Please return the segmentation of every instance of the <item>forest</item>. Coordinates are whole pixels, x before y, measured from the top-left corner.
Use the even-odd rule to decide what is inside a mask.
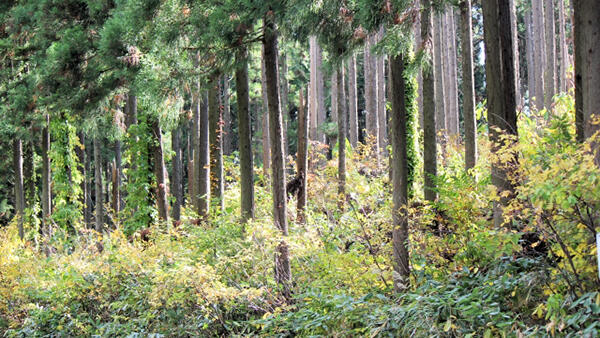
[[[1,0],[0,9],[0,337],[600,337],[600,0]]]

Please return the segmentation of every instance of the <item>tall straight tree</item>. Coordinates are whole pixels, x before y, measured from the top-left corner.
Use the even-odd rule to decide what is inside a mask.
[[[585,53],[584,49],[585,40],[583,35],[585,31],[584,29],[583,14],[581,9],[583,5],[583,0],[572,0],[573,14],[574,56],[575,100],[575,111],[576,137],[578,142],[583,142],[585,139],[585,119],[583,99],[583,86],[584,68],[583,66],[585,62],[583,58]]]
[[[474,78],[473,61],[472,15],[471,10],[471,0],[464,0],[460,3],[461,23],[461,34],[462,66],[462,79],[463,107],[465,142],[465,166],[468,171],[475,166],[477,157],[477,142],[476,129],[475,106]]]
[[[343,208],[345,201],[346,171],[346,156],[345,152],[346,132],[346,112],[344,80],[344,66],[342,62],[336,72],[338,87],[337,103],[338,119],[338,193],[340,200],[339,206]]]
[[[482,2],[482,8],[484,23],[484,37],[486,57],[486,67],[488,106],[488,116],[490,131],[489,137],[492,144],[492,152],[496,152],[503,148],[511,145],[504,142],[514,142],[503,138],[502,134],[517,135],[516,88],[514,44],[511,20],[511,0],[491,0]],[[499,227],[503,221],[502,207],[506,205],[513,194],[515,188],[508,174],[509,169],[507,164],[516,162],[517,158],[512,158],[506,163],[492,162],[492,181],[499,193],[509,191],[509,196],[501,198],[500,202],[494,206],[494,223]]]
[[[180,221],[181,217],[181,207],[183,203],[183,150],[181,144],[182,125],[180,124],[171,132],[172,140],[172,148],[174,153],[172,169],[173,171],[172,190],[172,194],[175,200],[174,201],[172,209],[172,217],[174,221]]]
[[[49,114],[44,114],[44,122],[41,134],[42,138],[41,142],[42,146],[41,152],[42,162],[42,195],[41,199],[42,203],[42,217],[43,231],[47,237],[51,234],[50,217],[52,201],[51,194],[51,170],[49,154],[50,146],[49,119]]]
[[[566,40],[566,28],[565,9],[564,0],[557,0],[558,6],[558,26],[559,30],[558,37],[558,52],[557,56],[558,70],[558,91],[562,93],[567,92],[567,82],[568,60],[568,46]]]
[[[101,145],[100,140],[100,136],[96,135],[93,142],[94,152],[95,181],[95,230],[99,232],[103,231],[104,214],[103,213],[103,195],[102,172]]]
[[[445,27],[446,49],[445,48],[446,56],[445,65],[447,78],[445,92],[446,97],[445,101],[447,105],[446,116],[446,127],[449,135],[457,138],[459,131],[459,120],[458,97],[457,70],[456,39],[456,30],[454,18],[454,11],[452,6],[449,6],[444,14]]]
[[[536,73],[534,47],[533,20],[531,10],[529,10],[524,13],[525,18],[526,36],[525,40],[526,42],[527,75],[527,83],[529,104],[529,108],[532,109],[533,107],[533,103],[532,99],[536,94]]]
[[[269,123],[268,104],[268,97],[266,83],[266,69],[264,53],[264,46],[262,50],[261,67],[261,83],[263,107],[262,126],[263,169],[264,176],[267,177],[269,176],[269,172],[271,161],[271,152]]]
[[[357,89],[356,62],[356,57],[354,53],[347,63],[348,72],[348,88],[347,88],[349,104],[349,137],[352,147],[356,147],[358,140],[358,112]]]
[[[223,158],[222,135],[222,123],[221,110],[219,102],[219,85],[218,80],[220,76],[214,75],[211,80],[209,87],[208,108],[209,112],[209,131],[210,153],[210,187],[211,198],[218,207],[222,210],[224,207],[223,193],[224,189],[223,170]]]
[[[387,144],[387,123],[386,104],[385,63],[385,56],[381,55],[375,56],[376,68],[377,94],[377,106],[378,128],[378,137],[380,150],[383,151]],[[382,25],[377,32],[377,42],[384,38],[384,29]]]
[[[248,54],[245,46],[240,46],[236,51],[236,59],[237,67],[235,73],[235,81],[237,97],[238,112],[238,123],[240,163],[241,181],[241,217],[244,222],[254,217],[254,182],[251,131],[251,119],[249,107]]]
[[[600,2],[592,0],[575,0],[574,3],[576,29],[578,32],[578,39],[575,43],[581,43],[581,47],[576,49],[576,53],[581,51],[582,55],[576,56],[576,61],[581,61],[581,72],[582,76],[581,81],[582,107],[584,118],[584,134],[585,138],[590,138],[600,130],[599,120],[600,114],[600,38]],[[600,160],[599,143],[597,141],[593,143],[593,150],[596,152],[595,157],[596,165],[600,167]]]
[[[297,156],[297,174],[301,181],[300,190],[298,194],[297,209],[297,219],[299,223],[305,223],[305,215],[304,211],[306,206],[307,189],[306,184],[306,180],[308,164],[308,133],[309,119],[303,94],[304,90],[301,88],[299,93],[298,116],[298,136],[297,149],[298,153]]]
[[[393,222],[394,226],[393,231],[393,248],[394,270],[396,273],[394,279],[394,288],[397,292],[406,289],[409,283],[410,272],[408,244],[408,218],[407,214],[408,192],[408,181],[407,130],[407,112],[405,92],[406,92],[405,74],[405,61],[403,55],[401,54],[390,58],[390,72],[392,88],[392,112],[391,116],[392,124],[391,129],[393,156],[392,155],[393,167],[392,173],[393,177]]]
[[[273,211],[273,218],[274,224],[280,231],[284,238],[278,244],[275,256],[275,280],[281,286],[284,297],[289,300],[291,297],[291,271],[289,253],[289,248],[285,240],[288,235],[288,226],[286,214],[287,206],[287,202],[285,188],[285,178],[283,152],[282,117],[279,105],[278,95],[277,66],[277,33],[272,10],[264,16],[264,27],[263,44],[265,64],[266,82],[268,101],[270,134],[272,154],[271,158],[272,164],[272,174],[271,181],[272,185]]]
[[[535,66],[536,64],[535,71],[536,81],[535,88],[536,90],[534,95],[536,108],[539,110],[544,107],[544,99],[545,85],[546,81],[544,81],[545,71],[545,67],[544,67],[546,59],[545,45],[543,0],[532,0],[532,5],[533,27],[534,32]]]
[[[554,0],[545,1],[544,8],[545,42],[546,46],[546,63],[544,75],[544,107],[549,110],[552,106],[553,98],[556,93],[556,37],[554,11]]]
[[[375,34],[369,36],[365,45],[364,54],[364,69],[366,112],[366,134],[375,139],[375,152],[378,168],[380,165],[379,136],[377,109],[377,82],[376,59],[372,52],[372,49],[375,44]]]
[[[205,217],[209,210],[210,188],[210,157],[209,138],[210,140],[209,123],[208,96],[206,91],[203,91],[201,103],[199,110],[199,119],[198,121],[199,127],[197,148],[195,150],[198,160],[194,163],[194,167],[197,177],[197,183],[195,192],[198,197],[196,209],[198,213],[201,217]]]
[[[445,108],[446,110],[445,95],[445,91],[446,89],[445,82],[443,49],[442,36],[443,38],[442,16],[438,13],[435,17],[435,27],[433,35],[434,39],[434,46],[433,53],[434,51],[435,79],[435,103],[436,125],[436,131],[446,130]]]
[[[432,4],[431,0],[421,0],[421,38],[423,46],[428,52],[431,60],[430,64],[422,69],[423,97],[423,114],[424,172],[424,195],[426,200],[432,202],[436,200],[435,179],[437,175],[437,152],[436,129],[436,111],[435,98],[437,94],[435,84],[434,69],[437,69],[437,59],[433,56],[438,53],[434,49],[438,47],[433,43],[433,25]]]
[[[230,102],[230,80],[229,75],[225,74],[222,77],[222,86],[223,126],[223,153],[230,156],[233,150],[232,147],[233,145],[232,120]]]
[[[167,173],[164,158],[164,154],[162,138],[162,133],[159,122],[158,117],[152,117],[150,125],[153,138],[150,147],[150,152],[153,159],[153,166],[156,183],[156,194],[159,218],[164,221],[168,221],[168,212]]]
[[[18,222],[18,233],[21,240],[24,238],[24,214],[25,204],[23,170],[23,155],[22,140],[16,136],[13,142],[13,161],[15,185],[14,189],[15,195],[15,212],[17,216]]]

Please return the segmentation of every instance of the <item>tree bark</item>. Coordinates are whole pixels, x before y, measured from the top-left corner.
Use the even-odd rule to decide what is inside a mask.
[[[377,101],[378,132],[379,148],[382,153],[387,145],[387,124],[386,103],[385,64],[385,58],[382,54],[381,56],[375,56],[376,68]],[[377,34],[377,41],[383,40],[384,31],[383,26],[381,26]]]
[[[348,71],[348,89],[349,107],[349,134],[350,142],[353,148],[357,146],[358,140],[358,114],[357,89],[356,66],[356,57],[354,53],[347,63]]]
[[[551,1],[545,1],[544,16],[545,32],[546,56],[546,64],[544,76],[545,83],[544,86],[545,95],[544,96],[545,108],[550,110],[553,102],[553,98],[556,93],[556,45],[555,41],[556,35],[555,29],[554,8],[554,2],[550,0]]]
[[[401,54],[390,59],[390,65],[392,84],[392,125],[393,173],[393,222],[394,226],[393,233],[393,247],[394,269],[396,273],[394,280],[394,289],[398,292],[405,290],[408,287],[410,274],[408,244],[408,222],[406,210],[408,199],[408,178],[407,155],[407,138],[406,119],[407,111],[405,101],[405,91],[406,87],[404,75],[405,61]]]
[[[269,172],[271,161],[271,150],[269,130],[268,96],[266,85],[266,69],[264,51],[264,46],[262,50],[261,73],[261,81],[263,104],[262,132],[263,162],[263,173],[265,177],[269,177]]]
[[[223,151],[224,155],[231,155],[233,151],[233,140],[232,123],[231,125],[232,120],[230,102],[230,80],[228,75],[223,75],[222,79],[223,85],[223,91],[222,95],[223,101]]]
[[[439,53],[434,49],[439,47],[433,43],[433,17],[432,15],[431,0],[421,0],[421,5],[423,9],[421,12],[421,37],[422,43],[432,57],[432,64],[422,69],[423,85],[423,104],[424,172],[424,195],[426,200],[432,202],[436,200],[436,190],[435,178],[437,175],[437,152],[436,129],[436,111],[435,98],[439,96],[436,91],[434,69],[437,69],[439,60],[433,56]],[[441,73],[436,72],[437,76]]]
[[[95,227],[92,223],[93,205],[92,199],[91,174],[91,162],[93,155],[93,145],[89,146],[85,145],[84,153],[85,161],[84,167],[85,171],[84,180],[84,221],[87,228],[92,229]],[[85,144],[86,139],[82,139],[82,143]]]
[[[210,172],[211,200],[222,210],[224,209],[223,190],[224,192],[223,171],[223,160],[222,137],[222,125],[221,110],[219,106],[219,93],[218,76],[215,76],[210,85],[208,102],[209,116],[209,125],[210,157]]]
[[[472,21],[471,4],[471,0],[463,0],[460,5],[461,20],[462,64],[462,78],[463,108],[465,139],[465,166],[467,171],[475,166],[477,158],[477,140],[476,129],[475,106],[474,80],[473,59]]]
[[[23,170],[24,178],[24,207],[32,208],[35,203],[35,190],[36,178],[34,170],[34,160],[35,146],[33,140],[29,140],[29,141],[25,143],[24,156]]]
[[[241,177],[241,213],[242,221],[245,222],[249,219],[254,217],[254,183],[253,162],[251,140],[251,119],[249,107],[248,55],[246,47],[242,46],[236,52],[236,60],[238,65],[235,75],[237,97],[238,111],[238,120],[239,124],[238,128],[239,138],[240,165]]]
[[[374,139],[375,150],[374,148],[373,150],[376,156],[377,167],[381,167],[380,166],[379,135],[378,119],[377,112],[377,74],[375,57],[372,53],[371,49],[375,44],[375,34],[368,37],[364,52],[364,68],[365,90],[366,112],[366,135]]]
[[[442,36],[443,38],[442,16],[438,13],[435,17],[435,30],[433,35],[434,39],[434,49],[435,81],[435,103],[436,125],[436,131],[438,132],[446,129],[445,111],[446,107],[445,98],[446,98],[445,91],[446,90],[445,81],[443,49]]]
[[[195,207],[195,211],[200,215],[202,214],[202,196],[199,192],[200,182],[200,174],[201,168],[197,167],[200,162],[201,150],[200,140],[201,114],[200,109],[201,93],[200,84],[198,79],[194,79],[191,92],[192,96],[192,105],[191,109],[193,118],[191,124],[192,151],[190,156],[191,162],[190,178],[188,183],[189,187],[192,205]],[[198,57],[195,55],[194,61],[194,65],[197,69],[198,63]]]
[[[346,170],[346,156],[345,152],[346,130],[346,116],[344,78],[344,67],[342,63],[335,73],[337,78],[338,88],[337,102],[338,120],[338,190],[339,206],[342,211],[344,209],[345,201]]]
[[[537,91],[535,85],[536,87],[536,76],[534,40],[533,25],[533,20],[531,11],[530,10],[525,13],[526,39],[526,47],[527,69],[528,96],[529,102],[529,108],[533,110],[533,99],[535,96]]]
[[[42,210],[43,216],[42,218],[43,230],[48,238],[51,234],[50,218],[52,201],[51,194],[51,190],[50,185],[51,177],[49,153],[50,147],[49,118],[49,114],[45,114],[45,123],[42,132],[42,171],[42,195],[41,199],[42,203]]]
[[[490,141],[492,145],[492,152],[497,152],[500,148],[509,146],[514,140],[503,139],[502,134],[517,135],[515,59],[514,58],[514,43],[511,22],[511,12],[512,8],[510,0],[489,0],[482,3],[484,23],[484,37],[486,57],[486,67],[488,106],[488,117],[490,128]],[[504,191],[510,192],[509,197],[502,197],[499,203],[494,206],[494,222],[497,227],[503,223],[502,207],[507,205],[515,190],[514,186],[508,175],[510,169],[509,165],[516,163],[517,159],[513,157],[506,163],[492,163],[492,182],[496,187],[499,194]]]
[[[535,99],[536,109],[541,110],[544,106],[544,95],[545,89],[544,85],[545,61],[546,56],[545,52],[544,17],[543,4],[542,0],[532,0],[532,10],[534,34],[535,62],[536,66],[535,76],[536,74],[536,82],[535,86],[536,90],[535,95]]]
[[[456,44],[456,31],[454,17],[453,7],[449,6],[445,13],[446,28],[445,32],[446,42],[446,59],[447,63],[446,72],[448,76],[446,81],[447,89],[445,92],[446,96],[447,109],[446,120],[446,127],[449,135],[455,138],[458,136],[459,130],[458,90],[457,79],[457,67]]]
[[[318,97],[317,82],[317,70],[318,72],[317,56],[318,50],[317,52],[318,45],[316,36],[310,36],[309,39],[310,71],[310,75],[308,99],[308,113],[310,117],[310,140],[318,140],[317,129],[318,131],[318,111],[319,109],[317,95]]]
[[[93,143],[94,149],[94,156],[95,178],[95,230],[98,232],[102,232],[104,227],[103,198],[102,168],[101,149],[101,144],[99,136],[95,136]]]
[[[307,196],[307,191],[306,180],[308,164],[308,127],[309,123],[303,93],[303,89],[301,88],[299,93],[298,116],[298,134],[297,174],[301,181],[301,186],[298,194],[297,209],[297,218],[299,223],[305,223],[305,211]]]
[[[120,140],[115,140],[115,157],[113,178],[112,197],[113,210],[115,215],[115,219],[119,219],[116,216],[117,216],[121,210],[122,201],[121,196],[121,185],[122,161],[121,144]]]
[[[197,202],[197,206],[198,214],[202,217],[207,216],[209,210],[210,190],[210,167],[209,130],[209,120],[208,99],[206,90],[203,95],[202,103],[200,108],[199,123],[199,134],[198,146],[195,151],[198,153],[198,162],[194,162],[194,169],[198,179],[198,183],[196,186],[196,193],[198,197]]]
[[[584,0],[572,0],[573,13],[574,56],[575,86],[575,109],[576,131],[576,137],[578,142],[584,142],[585,138],[585,120],[584,107],[583,88],[584,68],[583,66],[585,61],[583,57],[585,53],[584,45],[585,41],[583,15],[582,9],[584,4]]]
[[[272,14],[267,14],[264,19],[264,34],[263,41],[267,92],[268,96],[269,118],[270,135],[272,151],[272,172],[273,218],[274,224],[281,232],[285,239],[288,234],[288,227],[286,215],[286,201],[283,153],[282,118],[278,100],[277,65],[276,61],[277,55],[277,33]],[[283,238],[277,248],[275,259],[275,280],[282,288],[282,292],[287,301],[291,299],[291,272],[288,245]]]
[[[183,182],[182,178],[183,174],[183,154],[181,144],[181,125],[179,125],[171,132],[172,142],[172,148],[174,153],[172,169],[173,169],[172,192],[175,199],[173,203],[172,212],[172,217],[174,221],[180,221],[181,217],[181,208],[183,201]]]
[[[24,213],[25,205],[23,171],[23,156],[22,141],[18,138],[13,139],[13,160],[15,184],[15,213],[18,220],[18,233],[21,240],[23,240],[24,236]]]
[[[287,76],[288,69],[287,62],[287,58],[286,53],[282,51],[279,58],[280,72],[280,77],[279,75],[280,83],[280,103],[282,108],[283,122],[284,148],[284,159],[289,150],[288,129],[288,119],[290,107],[288,102],[289,92],[289,88]]]
[[[567,80],[568,58],[568,48],[566,40],[566,36],[565,27],[566,27],[565,14],[564,0],[557,0],[558,4],[558,16],[559,38],[557,59],[559,71],[558,72],[558,90],[562,93],[567,92]]]
[[[152,118],[151,125],[153,140],[151,144],[151,152],[153,159],[153,164],[156,183],[156,194],[159,218],[164,221],[168,221],[168,191],[166,167],[165,167],[163,146],[162,137],[162,132],[157,118]]]

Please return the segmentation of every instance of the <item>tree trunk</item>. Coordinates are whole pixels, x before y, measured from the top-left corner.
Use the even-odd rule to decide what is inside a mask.
[[[443,51],[444,49],[442,41],[443,34],[442,19],[442,15],[438,14],[435,17],[435,31],[433,35],[434,39],[434,49],[435,81],[435,103],[436,125],[436,131],[446,130],[446,125],[445,113],[446,105],[445,100],[446,96],[445,93],[446,87],[445,83],[444,62]]]
[[[50,162],[49,156],[50,144],[49,121],[49,115],[45,114],[45,123],[42,132],[42,179],[42,195],[41,199],[42,203],[42,210],[43,216],[42,218],[43,230],[48,238],[51,234],[51,227],[50,223],[51,205],[52,203],[50,183],[51,179]]]
[[[387,144],[387,121],[386,106],[385,64],[385,56],[375,56],[376,65],[377,105],[378,127],[378,138],[380,151],[384,151]],[[384,34],[383,26],[381,26],[377,34],[377,39],[378,41],[382,39]]]
[[[458,137],[459,129],[458,105],[457,74],[456,37],[455,35],[456,31],[455,27],[453,7],[449,6],[445,13],[446,28],[445,32],[446,40],[446,59],[447,63],[446,67],[447,81],[444,81],[448,88],[445,92],[446,96],[447,109],[446,120],[446,126],[449,135],[454,138]]]
[[[175,199],[173,204],[172,213],[172,217],[174,221],[180,221],[181,217],[181,208],[183,201],[183,186],[182,182],[183,170],[183,154],[181,144],[181,124],[172,131],[172,148],[175,155],[173,158],[173,165],[172,167],[173,171],[172,192]]]
[[[209,121],[208,100],[207,93],[204,91],[202,102],[200,109],[199,124],[199,134],[198,146],[195,151],[198,153],[198,162],[194,162],[194,167],[198,180],[196,187],[196,193],[198,197],[197,202],[197,207],[198,213],[201,217],[205,217],[208,213],[209,209],[210,191],[210,186],[209,182],[210,176],[210,160],[209,156],[210,152],[209,145]]]
[[[492,145],[492,152],[497,152],[500,148],[509,146],[514,140],[503,139],[502,134],[517,135],[516,88],[514,49],[514,43],[511,22],[511,0],[490,0],[482,3],[482,7],[484,22],[484,36],[486,59],[486,67],[488,106],[488,117],[490,128],[490,141]],[[504,191],[510,192],[509,197],[502,197],[499,204],[494,205],[494,222],[497,227],[503,224],[502,207],[507,205],[509,200],[514,193],[515,188],[509,177],[509,166],[516,163],[517,159],[513,157],[509,161],[501,163],[492,163],[492,182],[496,187],[499,194]]]
[[[303,223],[305,222],[306,192],[307,194],[306,180],[308,164],[308,127],[309,123],[303,93],[303,89],[301,88],[299,93],[298,116],[298,138],[297,149],[298,153],[297,156],[297,174],[301,181],[301,186],[298,194],[297,209],[297,218],[299,223]]]
[[[536,67],[535,73],[536,77],[536,81],[535,88],[536,88],[535,99],[536,109],[541,110],[544,106],[544,94],[545,90],[544,83],[545,62],[546,58],[545,49],[544,24],[544,17],[543,4],[542,0],[532,0],[532,10],[534,34],[535,61]]]
[[[289,92],[289,88],[287,76],[288,70],[287,61],[287,57],[285,52],[281,52],[279,57],[280,73],[280,91],[281,89],[280,98],[280,103],[282,108],[283,122],[282,129],[283,127],[284,143],[284,159],[289,150],[288,129],[288,125],[289,121],[288,117],[290,108],[288,102]]]
[[[364,52],[364,68],[365,90],[366,112],[366,135],[374,139],[375,150],[373,149],[376,155],[377,167],[380,167],[379,136],[378,129],[377,102],[377,76],[375,55],[373,55],[371,50],[375,43],[375,34],[368,37]]]
[[[522,106],[521,102],[522,98],[521,93],[521,77],[520,73],[519,50],[518,25],[517,18],[515,0],[510,0],[511,11],[511,15],[510,22],[512,27],[514,44],[514,52],[515,67],[516,89],[515,94],[515,98],[517,105],[517,110]]]
[[[584,3],[584,0],[572,0],[573,13],[574,56],[575,86],[575,109],[576,131],[576,137],[579,142],[584,142],[585,138],[585,120],[584,107],[583,88],[584,68],[583,66],[585,62],[584,58],[585,51],[584,47],[585,41],[583,15],[581,8]]]
[[[265,177],[269,177],[269,172],[271,161],[271,153],[269,129],[268,99],[266,84],[266,69],[264,53],[264,47],[262,51],[261,71],[262,69],[261,76],[262,95],[263,101],[263,109],[262,130],[263,138],[262,136],[263,156],[263,173]]]
[[[544,76],[545,83],[544,88],[545,93],[544,100],[546,109],[550,110],[553,102],[553,98],[556,93],[555,89],[556,87],[556,45],[555,41],[556,35],[555,28],[554,9],[554,5],[553,1],[545,1],[544,16],[545,32],[546,56],[546,64]]]
[[[268,98],[270,135],[272,151],[272,173],[273,215],[274,224],[281,232],[285,239],[288,234],[288,227],[286,215],[286,201],[283,153],[282,119],[278,99],[277,66],[276,62],[277,54],[277,33],[273,19],[272,14],[267,14],[264,19],[264,34],[263,41],[267,92]],[[277,248],[275,259],[275,280],[282,288],[282,292],[287,301],[291,299],[291,272],[288,245],[283,238]]]
[[[577,50],[584,53],[577,59],[582,61],[581,69],[583,75],[581,83],[582,87],[583,109],[585,125],[585,138],[590,139],[600,128],[597,120],[600,116],[600,26],[600,2],[593,0],[577,0],[575,3],[575,12],[578,17],[580,40],[582,44],[581,48]],[[599,143],[596,138],[592,145],[595,156],[596,165],[600,167],[600,160]]]
[[[525,13],[526,39],[526,47],[527,69],[527,75],[529,107],[531,109],[533,109],[533,98],[536,94],[536,73],[534,49],[534,44],[533,23],[532,14],[530,10]]]
[[[95,230],[102,233],[104,224],[103,201],[103,194],[102,171],[101,146],[100,137],[95,135],[94,142],[94,156],[95,178]]]
[[[84,170],[85,175],[84,176],[84,221],[87,228],[91,229],[95,228],[92,223],[93,205],[92,198],[91,175],[91,162],[93,155],[93,146],[91,145],[88,147],[85,143],[85,139],[82,139],[82,143],[85,145],[84,154],[85,159]]]
[[[475,109],[474,76],[473,63],[473,53],[472,49],[473,45],[472,33],[471,29],[472,25],[471,0],[463,0],[460,5],[461,19],[462,65],[462,76],[463,110],[465,138],[465,161],[466,171],[475,166],[477,157],[477,143]]]
[[[357,87],[356,64],[356,56],[353,54],[349,60],[347,65],[348,69],[348,83],[349,111],[349,136],[352,147],[356,147],[358,140],[358,116]]]
[[[153,140],[151,144],[151,152],[153,159],[153,164],[156,181],[156,193],[159,218],[164,221],[168,221],[168,191],[167,174],[164,159],[164,155],[161,129],[157,118],[152,118],[151,125]]]
[[[251,140],[251,118],[249,108],[249,101],[248,58],[247,48],[244,46],[236,51],[236,59],[238,66],[235,75],[237,97],[238,111],[238,120],[239,124],[238,128],[239,138],[240,165],[241,177],[241,204],[242,222],[254,217],[254,183],[253,162]]]
[[[211,198],[215,204],[222,210],[224,209],[223,190],[224,192],[223,171],[223,160],[222,137],[222,125],[221,110],[219,106],[219,93],[218,78],[220,77],[215,76],[210,85],[209,92],[209,129],[210,134],[209,138],[210,142],[210,166]]]
[[[114,177],[113,181],[112,196],[113,210],[115,215],[115,219],[119,219],[116,217],[121,210],[122,201],[120,192],[121,188],[122,162],[121,143],[120,140],[115,140],[115,154],[114,171],[113,175]]]
[[[223,83],[223,91],[222,95],[223,101],[223,151],[224,155],[231,155],[233,151],[233,140],[232,123],[231,125],[232,120],[230,102],[230,80],[228,75],[223,75],[222,79]]]
[[[196,197],[194,193],[194,181],[196,176],[194,166],[194,149],[199,148],[195,144],[192,135],[195,132],[197,136],[197,129],[193,127],[195,127],[194,117],[188,123],[187,148],[187,185],[189,198],[188,203],[196,212],[199,211],[195,208],[197,207]]]
[[[339,90],[339,86],[337,74],[337,70],[332,72],[331,77],[331,121],[337,123],[338,121],[339,109],[338,102]]]
[[[26,142],[24,152],[24,162],[23,167],[24,173],[24,207],[32,208],[35,203],[35,190],[36,178],[34,170],[34,157],[35,149],[34,140],[29,140],[31,141]],[[82,149],[78,147],[77,149]]]
[[[344,209],[345,199],[346,171],[346,156],[345,152],[346,130],[346,116],[344,78],[344,67],[342,63],[335,73],[336,73],[338,86],[337,105],[338,117],[338,189],[339,206],[342,211]]]
[[[417,100],[419,116],[419,128],[421,131],[424,127],[423,102],[423,78],[422,69],[419,69],[419,71],[417,74],[418,96]],[[421,3],[421,8],[420,15],[417,15],[413,29],[413,34],[415,38],[415,41],[413,46],[413,50],[418,51],[422,48],[423,44],[422,35],[421,37],[422,26],[421,22],[423,14],[422,13],[423,9]],[[387,92],[389,93],[389,87]],[[388,99],[390,96],[388,94]],[[389,66],[388,71],[389,73]],[[389,84],[389,78],[388,81]]]
[[[24,211],[25,207],[23,171],[23,154],[22,143],[21,139],[15,138],[13,142],[13,160],[15,180],[15,213],[18,220],[18,233],[21,240],[23,240],[24,236]]]
[[[567,93],[567,81],[568,59],[568,48],[566,40],[566,36],[565,27],[566,27],[565,14],[564,0],[557,0],[558,4],[558,13],[559,41],[558,45],[559,49],[557,56],[558,68],[559,68],[558,75],[558,90],[562,93]]]
[[[318,66],[317,62],[318,44],[316,36],[310,36],[309,39],[310,71],[310,75],[308,99],[308,113],[310,117],[310,140],[318,140],[317,129],[318,131],[318,113],[319,109],[317,95],[318,97],[317,82],[317,78]]]
[[[390,59],[390,65],[392,84],[392,125],[393,173],[393,246],[394,270],[396,273],[394,277],[394,289],[398,292],[404,290],[408,287],[410,274],[408,244],[408,220],[406,210],[408,199],[408,178],[407,155],[407,136],[406,119],[407,111],[405,103],[405,91],[406,87],[404,75],[405,62],[401,54]]]
[[[195,211],[200,215],[202,214],[201,209],[202,204],[201,199],[202,197],[199,192],[200,180],[200,168],[198,168],[198,163],[200,163],[201,150],[200,145],[200,131],[201,124],[200,122],[201,118],[200,105],[201,97],[200,83],[196,78],[192,88],[192,107],[191,107],[193,118],[191,124],[191,131],[192,150],[190,158],[191,160],[190,178],[188,183],[189,187],[192,205],[195,207]],[[197,66],[198,60],[194,59],[195,66]]]
[[[424,165],[424,195],[426,200],[432,202],[436,200],[435,181],[437,174],[437,153],[436,130],[436,109],[435,100],[438,96],[436,91],[434,70],[438,68],[438,59],[432,57],[432,65],[422,68],[423,86],[423,111]],[[431,0],[421,0],[421,5],[423,9],[421,12],[421,37],[423,46],[430,49],[428,51],[431,56],[439,54],[435,49],[440,46],[433,44],[433,20],[431,4]],[[435,73],[439,77],[439,71]]]

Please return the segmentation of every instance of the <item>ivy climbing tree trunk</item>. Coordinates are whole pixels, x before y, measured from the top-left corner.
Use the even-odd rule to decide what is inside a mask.
[[[244,222],[254,217],[254,184],[253,161],[251,141],[251,118],[249,108],[248,52],[245,46],[241,46],[236,52],[236,57],[237,65],[235,76],[237,96],[238,112],[238,120],[239,124],[238,128],[239,138],[240,165],[241,177],[241,205],[242,219]]]
[[[492,145],[492,152],[497,153],[503,148],[509,148],[514,140],[504,138],[503,134],[517,136],[516,88],[514,46],[513,33],[511,29],[511,12],[512,8],[510,0],[491,0],[482,2],[482,7],[484,23],[484,37],[486,57],[486,67],[488,106],[488,118],[490,129],[489,139]],[[507,205],[514,194],[515,188],[509,176],[509,172],[517,160],[516,155],[508,153],[511,158],[506,161],[495,160],[492,164],[492,182],[498,191],[499,196],[507,190],[508,195],[503,195],[499,202],[494,207],[494,224],[499,227],[503,222],[503,207]]]
[[[289,253],[289,248],[285,240],[288,235],[288,225],[286,215],[286,201],[283,151],[282,120],[278,97],[277,68],[277,33],[272,12],[266,14],[264,18],[264,31],[263,44],[264,52],[267,94],[268,98],[270,135],[272,151],[272,177],[271,177],[273,201],[273,218],[275,226],[281,231],[283,238],[277,247],[275,257],[275,279],[282,289],[282,293],[286,300],[290,300],[291,296],[291,271]]]
[[[305,91],[301,88],[299,93],[298,116],[298,143],[297,152],[298,150],[297,159],[297,174],[301,181],[301,186],[298,194],[297,209],[297,218],[299,223],[305,223],[305,212],[307,193],[306,180],[308,164],[308,127],[309,125],[308,114],[306,110],[306,106],[303,93]]]
[[[423,116],[424,160],[424,195],[426,200],[432,202],[436,200],[435,181],[437,174],[437,152],[436,129],[436,110],[435,99],[437,95],[436,91],[434,69],[437,69],[437,58],[432,57],[432,64],[422,69],[423,97]],[[430,56],[438,55],[434,48],[438,48],[433,42],[433,24],[432,5],[431,0],[421,0],[421,6],[423,9],[421,12],[421,38],[423,46],[428,52]]]
[[[398,55],[390,58],[390,65],[392,89],[392,137],[393,185],[393,237],[392,242],[393,246],[394,278],[394,289],[398,292],[405,290],[408,287],[410,274],[408,244],[408,230],[407,205],[408,199],[407,132],[406,124],[407,108],[405,104],[405,93],[406,87],[404,75],[405,62],[402,55]]]
[[[209,90],[208,106],[209,114],[209,130],[210,152],[210,174],[211,198],[217,207],[218,206],[222,211],[224,207],[223,193],[224,189],[223,174],[223,160],[222,137],[222,125],[221,110],[219,106],[219,93],[218,76],[214,76],[210,85]]]
[[[473,65],[473,57],[472,23],[471,0],[463,0],[460,5],[461,20],[462,78],[463,108],[465,140],[465,166],[467,171],[475,166],[477,157],[477,140],[476,129],[475,106],[474,74]]]

